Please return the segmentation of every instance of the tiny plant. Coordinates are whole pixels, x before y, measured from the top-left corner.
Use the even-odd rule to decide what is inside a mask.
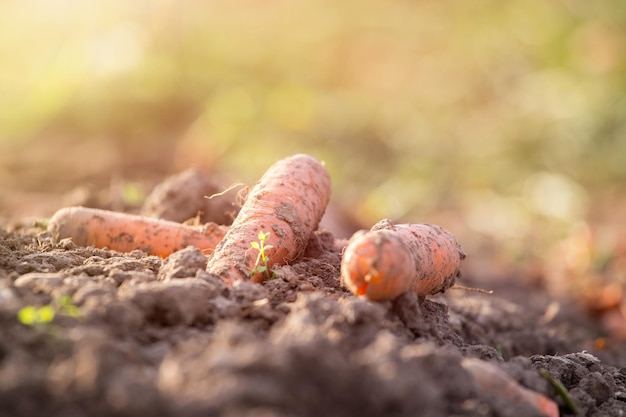
[[[500,358],[503,359],[504,359],[503,351],[503,347],[502,344],[498,343],[495,346],[496,351]]]
[[[539,370],[540,375],[546,379],[555,389],[567,407],[573,414],[577,414],[577,408],[574,402],[567,389],[561,381],[551,375],[544,367]]]
[[[61,314],[73,317],[79,317],[79,310],[77,306],[73,303],[71,297],[68,295],[63,295],[56,300],[57,311]]]
[[[33,326],[38,326],[48,324],[53,320],[55,315],[55,311],[52,305],[47,305],[40,307],[29,305],[22,308],[18,311],[18,320],[22,323],[26,325]]]
[[[268,263],[267,250],[274,248],[272,245],[266,245],[265,243],[271,234],[268,232],[259,231],[258,235],[258,241],[251,242],[251,246],[258,251],[258,255],[255,264],[255,266],[250,273],[250,276],[256,275],[258,273],[264,273],[268,279],[274,278],[274,274],[269,272]]]
[[[39,307],[31,305],[26,306],[20,309],[17,314],[17,318],[22,324],[32,326],[43,326],[51,323],[57,314],[75,317],[79,316],[79,310],[77,306],[73,304],[71,297],[67,295],[63,295],[49,304]]]
[[[47,230],[49,220],[45,218],[39,218],[35,220],[34,225],[36,227],[44,231]]]
[[[138,183],[130,182],[124,182],[121,188],[121,198],[124,203],[130,206],[139,206],[145,198],[145,194],[141,187]]]

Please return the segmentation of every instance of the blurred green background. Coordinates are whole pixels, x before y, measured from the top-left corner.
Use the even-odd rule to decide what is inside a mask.
[[[557,239],[583,227],[597,201],[614,201],[626,177],[626,2],[569,0],[324,1],[199,1],[23,1],[0,2],[0,186],[35,193],[63,193],[82,183],[104,184],[113,177],[140,184],[195,165],[229,175],[230,179],[253,183],[272,162],[291,153],[307,152],[325,161],[334,180],[333,202],[366,226],[384,217],[417,222],[437,221],[454,229],[464,227],[472,234],[498,239],[522,252],[536,241]],[[13,196],[4,194],[4,208]]]

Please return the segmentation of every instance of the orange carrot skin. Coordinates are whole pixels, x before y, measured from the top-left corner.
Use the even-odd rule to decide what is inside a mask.
[[[251,247],[251,243],[258,240],[258,232],[271,233],[264,244],[273,246],[267,252],[269,269],[276,264],[286,264],[303,253],[312,232],[316,230],[329,201],[331,184],[330,177],[323,164],[308,155],[298,154],[279,161],[272,165],[252,189],[241,209],[223,240],[218,244],[207,265],[207,272],[220,276],[228,285],[239,279],[249,279],[255,282],[261,282],[266,278],[265,274],[258,273],[250,276],[255,267],[258,251]]]
[[[195,246],[200,249],[209,251],[213,249],[225,235],[227,227],[209,223],[203,226],[189,226],[174,222],[141,216],[82,207],[69,207],[58,210],[51,218],[48,225],[48,230],[56,239],[71,238],[76,245],[110,249],[122,252],[128,252],[138,249],[150,254],[165,257],[176,251],[189,246]]]
[[[460,275],[461,261],[467,256],[452,234],[440,226],[424,224],[394,224],[388,220],[383,220],[375,225],[370,231],[355,235],[350,241],[344,252],[341,267],[341,278],[343,285],[355,294],[373,300],[389,300],[409,291],[413,291],[419,296],[433,295],[444,291],[452,286]]]
[[[543,395],[524,387],[499,368],[491,363],[486,362],[476,358],[464,358],[461,362],[462,366],[471,376],[475,383],[481,390],[486,391],[499,398],[504,399],[512,403],[525,403],[535,408],[538,413],[547,417],[559,417],[559,412],[558,405],[553,401]]]

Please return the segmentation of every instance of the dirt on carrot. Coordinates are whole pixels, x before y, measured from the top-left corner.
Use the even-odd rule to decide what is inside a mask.
[[[460,275],[461,261],[466,257],[465,253],[452,234],[439,226],[424,224],[394,224],[389,220],[383,220],[372,227],[371,231],[358,234],[348,243],[342,263],[342,283],[355,294],[374,300],[390,300],[408,291],[413,291],[419,296],[433,295],[444,291],[454,285],[455,281]]]
[[[166,257],[175,252],[188,246],[194,246],[209,253],[225,235],[227,227],[211,223],[200,226],[189,226],[174,222],[135,215],[81,207],[68,207],[57,211],[48,222],[48,230],[56,240],[71,238],[74,244],[81,246],[93,246],[97,248],[106,248],[122,252],[129,252],[135,250],[141,250],[151,255]]]
[[[275,265],[285,264],[293,260],[303,253],[310,236],[317,228],[330,199],[330,177],[323,164],[309,155],[299,154],[279,161],[272,165],[252,189],[232,225],[209,259],[207,271],[218,276],[231,285],[235,280],[250,279],[255,282],[262,282],[266,277],[265,273],[255,272],[258,250],[251,245],[258,240],[259,233],[270,233],[265,244],[271,246],[267,253],[266,269],[270,269]]]

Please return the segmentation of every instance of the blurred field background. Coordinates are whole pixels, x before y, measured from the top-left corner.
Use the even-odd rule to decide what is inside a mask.
[[[253,183],[272,162],[291,153],[307,152],[325,161],[334,180],[334,204],[365,227],[384,217],[407,221],[440,223],[454,231],[470,253],[497,253],[504,263],[522,263],[528,259],[556,260],[564,278],[573,274],[610,276],[609,281],[626,281],[617,262],[626,251],[623,196],[626,168],[626,2],[566,0],[379,1],[375,0],[317,1],[125,1],[27,0],[0,2],[0,204],[0,214],[32,213],[44,196],[65,195],[79,186],[106,187],[114,180],[133,187],[139,196],[165,176],[195,165],[225,175],[231,180]],[[38,215],[50,215],[49,206]]]

